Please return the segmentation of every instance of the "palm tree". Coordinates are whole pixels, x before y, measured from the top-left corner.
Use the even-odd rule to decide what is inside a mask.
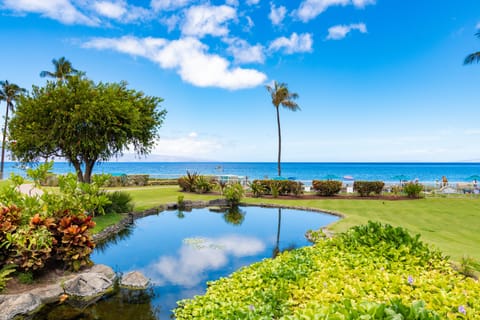
[[[62,58],[52,60],[52,64],[54,65],[55,70],[54,72],[46,71],[42,71],[40,74],[41,77],[49,77],[57,79],[58,82],[62,82],[66,80],[69,76],[81,73],[79,71],[73,68],[71,62],[66,59],[65,57],[60,57]]]
[[[14,111],[14,106],[13,102],[21,95],[19,94],[26,92],[26,90],[22,88],[15,84],[12,84],[7,81],[0,81],[0,101],[5,100],[6,102],[6,106],[5,121],[3,130],[2,149],[1,155],[0,174],[0,180],[3,179],[4,167],[4,162],[6,142],[7,129],[9,117],[9,110]]]
[[[288,90],[287,84],[283,83],[278,83],[274,80],[273,87],[267,84],[266,89],[270,94],[272,99],[272,103],[276,109],[277,120],[278,132],[278,176],[281,176],[281,130],[280,121],[279,106],[281,105],[286,108],[292,111],[301,110],[297,103],[293,101],[299,97],[297,93],[293,93]]]
[[[473,53],[472,53],[467,56],[464,60],[464,65],[471,64],[475,63],[473,62],[479,63],[480,61],[480,51],[478,51]],[[480,38],[480,31],[474,34],[479,38]]]

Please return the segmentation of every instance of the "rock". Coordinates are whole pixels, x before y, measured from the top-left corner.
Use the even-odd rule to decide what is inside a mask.
[[[60,297],[64,292],[64,291],[60,283],[56,283],[51,285],[39,287],[34,289],[29,292],[39,297],[42,303],[45,304],[56,302],[58,302]]]
[[[108,278],[113,282],[115,280],[116,276],[116,275],[112,268],[108,266],[102,264],[98,264],[91,267],[91,268],[86,270],[86,272],[89,272],[100,273],[104,275]]]
[[[104,294],[108,291],[113,288],[113,282],[110,278],[105,275],[101,273],[95,272],[90,272],[81,274],[66,282],[64,286],[65,293],[71,296],[83,298],[87,300],[92,299]]]
[[[208,202],[208,206],[228,206],[229,204],[227,200],[225,199],[214,199],[216,200],[211,200]]]
[[[120,286],[129,288],[134,289],[146,289],[149,283],[149,279],[148,279],[141,273],[137,271],[132,271],[122,276],[122,277],[120,281]]]
[[[25,294],[12,295],[8,295],[0,296],[0,309],[1,311],[0,316],[0,320],[8,320],[13,318],[18,315],[25,315],[30,313],[36,310],[42,305],[41,301],[39,297],[31,293],[23,293]]]

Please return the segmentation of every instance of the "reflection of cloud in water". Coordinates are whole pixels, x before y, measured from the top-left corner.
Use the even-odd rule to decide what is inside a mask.
[[[257,238],[233,235],[217,238],[191,238],[185,239],[179,251],[177,256],[162,256],[155,262],[146,267],[145,273],[157,285],[171,284],[192,287],[201,282],[203,278],[203,273],[208,270],[215,270],[225,266],[228,262],[228,256],[241,257],[251,256],[259,253],[265,250],[265,244]]]

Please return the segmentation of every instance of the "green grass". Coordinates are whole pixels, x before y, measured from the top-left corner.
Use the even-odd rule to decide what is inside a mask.
[[[480,200],[472,197],[446,198],[434,197],[416,200],[399,200],[393,201],[371,200],[332,199],[310,200],[290,200],[251,198],[246,198],[242,201],[252,204],[268,203],[300,207],[307,207],[337,212],[342,214],[346,217],[328,227],[335,232],[342,232],[355,225],[364,224],[370,220],[376,221],[406,228],[413,234],[419,233],[424,241],[437,247],[445,254],[449,255],[453,260],[458,261],[464,256],[469,256],[480,261],[480,234],[478,230],[480,223]],[[172,186],[158,186],[132,189],[127,191],[132,195],[136,210],[144,210],[166,203],[177,202],[178,195],[184,195],[185,200],[208,200],[221,197],[217,195],[203,195],[178,192],[178,187]]]
[[[116,214],[110,213],[112,214],[108,214],[101,216],[97,216],[93,219],[96,223],[95,227],[91,230],[91,233],[94,234],[98,233],[105,229],[107,227],[115,224],[122,220],[125,217],[121,214]]]

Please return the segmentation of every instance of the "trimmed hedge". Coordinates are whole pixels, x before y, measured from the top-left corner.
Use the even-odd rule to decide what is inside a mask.
[[[412,183],[408,183],[404,186],[403,190],[407,195],[410,198],[418,198],[420,197],[420,193],[422,192],[424,187],[423,186],[422,184],[414,183],[410,182]]]
[[[315,190],[318,195],[325,196],[333,196],[339,193],[341,189],[342,185],[342,181],[326,180],[313,180],[312,182],[312,186],[313,190]]]
[[[251,190],[253,185],[257,186],[256,190],[261,190],[262,193],[258,193],[257,196],[266,195],[279,196],[288,195],[292,195],[297,196],[303,193],[303,183],[295,181],[289,180],[254,180],[251,186]]]
[[[359,193],[361,197],[365,197],[371,195],[369,194],[373,193],[377,195],[380,195],[384,187],[385,183],[381,181],[355,181],[353,186],[355,191]]]

